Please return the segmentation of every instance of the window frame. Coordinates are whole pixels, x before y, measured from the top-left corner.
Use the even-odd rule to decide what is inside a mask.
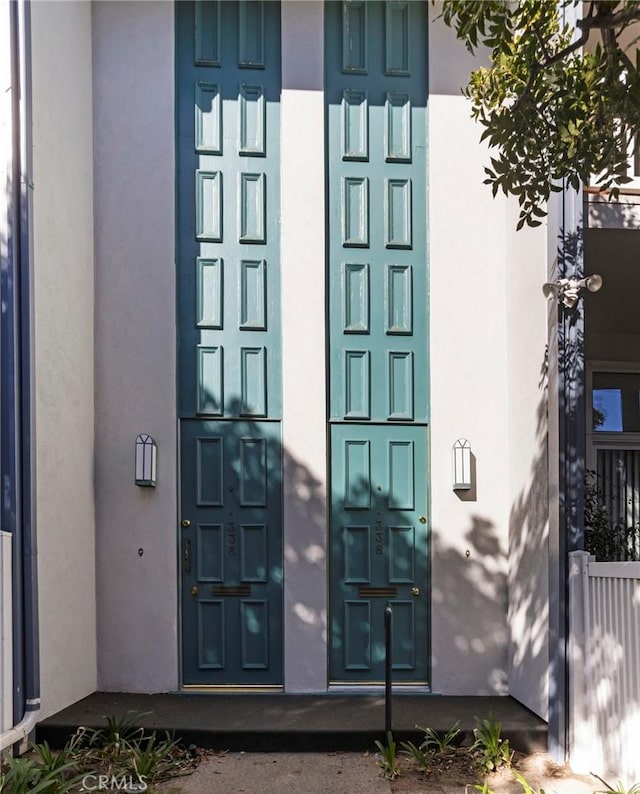
[[[596,471],[597,455],[597,449],[619,449],[640,450],[640,432],[619,432],[603,431],[597,432],[593,430],[593,375],[600,372],[624,374],[640,374],[640,362],[594,361],[589,361],[586,365],[586,430],[586,459],[585,463],[587,470]]]

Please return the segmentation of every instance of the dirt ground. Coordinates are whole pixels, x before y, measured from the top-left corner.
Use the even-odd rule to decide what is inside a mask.
[[[523,794],[523,788],[512,773],[512,769],[517,771],[523,776],[536,794],[542,789],[547,794],[593,794],[604,790],[604,786],[596,778],[576,775],[568,767],[556,765],[547,754],[541,753],[528,754],[514,753],[511,769],[505,768],[488,775],[480,775],[468,748],[460,748],[454,752],[438,758],[429,772],[423,773],[404,755],[401,760],[401,776],[391,783],[391,793],[396,794],[435,794],[439,792],[463,792],[470,794],[478,790],[473,785],[486,781],[490,791],[496,794]]]
[[[401,756],[401,777],[389,782],[380,775],[375,753],[219,753],[208,756],[193,775],[173,780],[156,787],[158,794],[452,794],[475,794],[474,785],[479,779],[468,754],[461,751],[447,761],[435,764],[427,774],[418,771],[405,756]],[[545,794],[591,794],[604,791],[605,787],[596,779],[574,775],[568,768],[556,766],[546,754],[537,753],[529,756],[520,755],[514,756],[514,767],[524,774],[535,794],[544,789]],[[509,770],[505,769],[486,778],[493,794],[523,794],[522,788]]]

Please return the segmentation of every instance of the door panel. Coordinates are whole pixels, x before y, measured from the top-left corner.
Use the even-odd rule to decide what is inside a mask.
[[[331,473],[331,556],[330,560],[331,680],[370,684],[384,679],[384,608],[388,602],[394,609],[394,681],[423,684],[428,680],[429,630],[427,472],[427,428],[429,405],[426,149],[427,51],[426,4],[421,2],[352,0],[325,3],[328,179],[328,252]]]
[[[329,188],[329,222],[330,416],[332,421],[355,421],[426,422],[428,418],[428,325],[426,173],[426,68],[427,44],[424,2],[327,2],[326,7],[327,37],[326,91],[328,126]]]
[[[177,146],[178,254],[177,258],[179,401],[181,446],[181,513],[183,682],[187,685],[273,685],[282,683],[282,508],[280,270],[279,105],[281,84],[280,6],[278,2],[197,0],[176,3]]]
[[[393,675],[397,683],[423,683],[427,682],[428,610],[427,438],[427,428],[419,426],[341,424],[332,426],[331,441],[332,501],[331,534],[331,610],[331,677],[334,682],[380,682],[384,680],[384,609],[388,602],[393,608]]]
[[[278,2],[222,1],[177,2],[178,148],[179,326],[179,401],[181,417],[203,416],[281,418],[280,233],[279,142],[280,56],[280,6]]]
[[[183,420],[181,441],[182,483],[183,677],[186,684],[274,685],[281,682],[281,637],[282,624],[281,457],[280,424],[271,422],[227,422]]]

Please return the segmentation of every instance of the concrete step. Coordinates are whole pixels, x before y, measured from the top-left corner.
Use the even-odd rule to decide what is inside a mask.
[[[104,725],[107,716],[123,717],[135,715],[135,723],[149,730],[169,731],[187,743],[209,748],[267,752],[363,751],[374,747],[374,740],[384,738],[385,702],[383,696],[352,694],[299,695],[295,694],[238,694],[200,693],[141,694],[96,692],[39,723],[36,732],[37,741],[47,740],[54,747],[61,747],[79,726],[98,727]],[[528,753],[547,750],[547,724],[510,696],[442,696],[426,694],[394,694],[392,700],[392,726],[395,740],[420,742],[424,736],[417,725],[445,732],[458,721],[463,741],[472,742],[476,719],[491,716],[502,723],[502,735],[510,741],[512,748]]]

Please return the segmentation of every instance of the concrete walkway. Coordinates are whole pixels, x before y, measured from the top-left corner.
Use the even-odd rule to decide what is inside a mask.
[[[98,727],[104,724],[107,716],[121,717],[137,713],[136,723],[150,729],[169,730],[186,742],[203,747],[238,751],[283,752],[373,751],[375,739],[383,738],[385,717],[384,698],[373,695],[205,694],[161,694],[151,695],[95,693],[38,724],[37,741],[47,740],[52,746],[60,747],[79,726]],[[510,740],[512,747],[528,753],[547,748],[547,724],[509,696],[453,697],[430,695],[397,694],[392,699],[393,732],[398,740],[419,740],[423,738],[416,725],[447,731],[457,720],[463,733],[470,739],[477,717],[492,716],[502,723],[503,735]]]
[[[318,754],[314,753],[233,753],[227,755],[214,757],[203,762],[193,775],[170,781],[157,787],[158,794],[243,794],[341,794],[390,794],[390,782],[380,776],[373,757],[355,753]]]

